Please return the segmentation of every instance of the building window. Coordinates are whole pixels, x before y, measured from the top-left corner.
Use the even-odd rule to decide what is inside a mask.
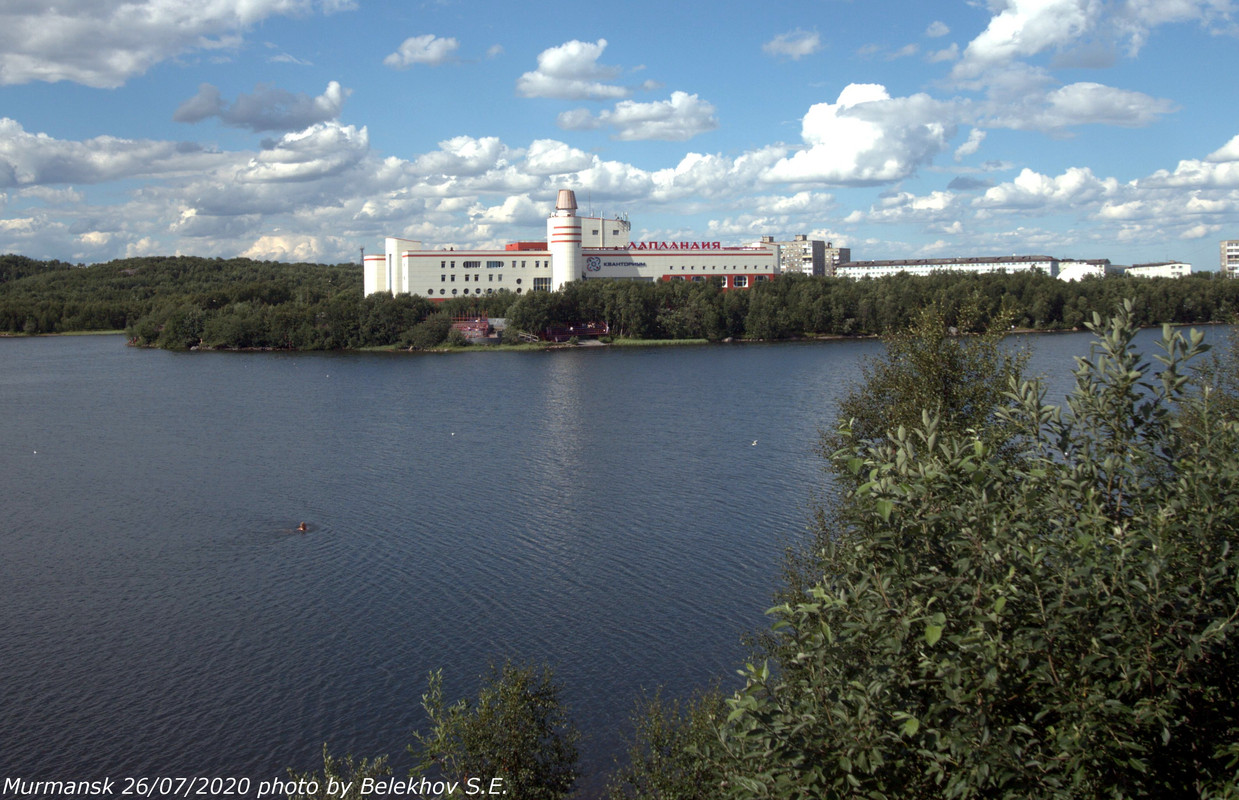
[[[441,296],[442,295],[446,294],[446,289],[442,289],[441,287],[440,292]]]
[[[742,288],[747,287],[748,283],[748,277],[743,275],[738,275],[733,277],[733,284],[735,287]]]
[[[522,279],[519,278],[515,280],[518,285],[522,283]]]
[[[551,278],[535,278],[533,288],[536,291],[551,291]]]
[[[447,278],[446,274],[441,274],[441,282],[446,282]]]
[[[487,269],[501,268],[503,266],[503,262],[498,260],[487,260]]]
[[[455,275],[453,272],[450,277],[451,282],[455,282]]]
[[[441,268],[446,268],[446,262],[445,260],[441,260]]]
[[[480,261],[473,260],[471,261],[466,261],[462,262],[464,268],[468,269],[471,268],[479,268],[481,263]]]
[[[499,273],[497,277],[497,282],[502,282],[502,273]]]
[[[433,295],[433,288],[429,288],[431,289],[428,289],[427,294],[428,296]]]
[[[454,269],[455,269],[456,265],[456,263],[453,259],[453,261],[451,261],[451,268]]]
[[[457,289],[452,289],[452,295],[456,295],[457,293]]]
[[[521,262],[521,268],[525,268],[526,264],[526,263],[523,259]]]

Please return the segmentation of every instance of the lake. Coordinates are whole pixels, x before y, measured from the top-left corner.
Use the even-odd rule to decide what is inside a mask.
[[[827,488],[815,447],[818,431],[834,420],[836,398],[880,343],[861,341],[460,354],[173,353],[127,348],[119,336],[0,339],[0,473],[4,484],[0,531],[0,777],[53,780],[172,776],[283,778],[286,768],[320,769],[323,742],[336,754],[392,755],[399,775],[408,770],[404,749],[423,720],[420,701],[428,672],[442,667],[447,698],[473,695],[489,662],[507,657],[551,663],[582,733],[582,796],[596,795],[618,754],[635,699],[659,686],[678,698],[718,677],[730,689],[746,654],[740,636],[763,625],[785,546],[806,528],[813,495]],[[1035,354],[1030,370],[1052,376],[1052,398],[1065,392],[1072,356],[1088,352],[1086,334],[1024,336]]]

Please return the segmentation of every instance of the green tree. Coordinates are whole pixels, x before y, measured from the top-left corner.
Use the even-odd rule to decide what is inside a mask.
[[[443,696],[441,671],[432,672],[422,702],[431,726],[427,733],[415,733],[415,742],[408,747],[417,761],[412,775],[420,776],[434,770],[447,781],[460,782],[459,791],[450,796],[465,796],[468,778],[476,778],[488,787],[495,778],[501,780],[508,800],[556,800],[567,796],[577,777],[576,767],[578,734],[560,698],[560,690],[549,667],[519,666],[507,661],[500,668],[493,665],[474,703],[463,699],[448,706]]]
[[[632,719],[634,731],[628,745],[626,762],[612,775],[607,788],[607,800],[714,800],[723,777],[714,764],[701,756],[718,738],[719,727],[727,712],[722,694],[716,690],[709,690],[684,701],[668,701],[658,693],[639,701]]]
[[[923,309],[910,327],[884,335],[884,354],[862,363],[860,380],[848,387],[839,403],[839,422],[847,422],[850,439],[876,443],[901,426],[907,430],[920,423],[924,409],[938,416],[940,430],[955,433],[974,429],[985,437],[994,432],[997,411],[1004,403],[1010,383],[1021,379],[1029,354],[1003,341],[1009,325],[1008,317],[998,317],[986,330],[974,321],[979,314],[974,303],[956,311],[951,325],[937,305]],[[823,435],[823,451],[827,456],[844,444],[839,432],[833,431]],[[958,332],[978,328],[985,330],[977,335],[962,335]]]
[[[362,791],[365,779],[378,780],[392,773],[386,755],[373,760],[363,759],[359,762],[350,754],[343,761],[331,755],[325,743],[323,749],[324,768],[321,774],[315,772],[299,774],[289,769],[289,782],[301,789],[316,787],[317,791],[292,792],[287,796],[292,800],[364,800],[372,795]],[[333,787],[347,786],[347,791],[329,791]]]
[[[444,343],[452,329],[452,320],[445,312],[431,315],[421,322],[413,326],[401,339],[401,343],[413,349],[427,349],[440,346]]]
[[[1186,363],[1205,349],[1198,334],[1186,340],[1166,329],[1156,371],[1133,348],[1135,308],[1129,303],[1105,326],[1095,317],[1095,352],[1080,362],[1066,409],[1044,406],[1038,383],[1016,385],[998,420],[1020,451],[999,456],[996,437],[946,429],[939,411],[926,410],[920,422],[881,440],[859,438],[845,427],[834,462],[856,479],[837,499],[823,543],[821,575],[805,596],[773,609],[780,656],[775,668],[748,666],[746,688],[730,700],[729,723],[709,757],[727,774],[720,796],[796,798],[1160,798],[1234,796],[1239,778],[1239,656],[1234,627],[1238,617],[1239,423],[1191,385]],[[1183,409],[1199,421],[1186,436]]]

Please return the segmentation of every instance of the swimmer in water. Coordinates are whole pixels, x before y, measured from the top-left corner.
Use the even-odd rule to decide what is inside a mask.
[[[301,532],[305,532],[309,529],[305,522],[301,522],[297,528],[297,531]]]

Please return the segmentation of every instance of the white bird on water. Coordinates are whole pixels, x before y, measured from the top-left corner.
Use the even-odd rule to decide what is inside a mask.
[[[757,440],[753,440],[752,445],[752,446],[756,446],[758,442]]]

